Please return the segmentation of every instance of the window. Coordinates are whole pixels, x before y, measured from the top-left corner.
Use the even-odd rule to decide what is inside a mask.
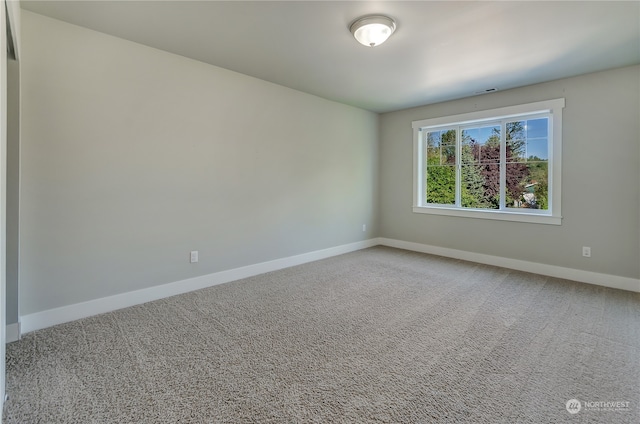
[[[414,140],[414,212],[467,217],[494,219],[561,225],[560,201],[562,113],[564,99],[553,100],[413,122]]]

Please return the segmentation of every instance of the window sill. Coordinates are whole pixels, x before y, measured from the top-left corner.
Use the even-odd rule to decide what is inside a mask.
[[[413,212],[418,213],[449,216],[470,218],[485,219],[508,221],[517,222],[556,225],[561,225],[562,217],[537,213],[523,212],[509,212],[489,210],[468,209],[464,209],[441,207],[427,207],[413,206]]]

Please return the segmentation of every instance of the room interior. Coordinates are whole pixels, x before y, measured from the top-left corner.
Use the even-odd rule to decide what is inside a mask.
[[[349,258],[371,251],[382,276],[381,255],[443,267],[439,259],[464,272],[487,272],[508,280],[532,273],[529,289],[542,284],[586,302],[576,309],[610,311],[613,303],[624,306],[618,322],[627,330],[616,342],[622,343],[625,361],[640,351],[636,341],[619,342],[636,332],[640,300],[640,4],[638,2],[7,2],[10,34],[17,48],[17,60],[5,60],[4,338],[9,343],[37,340],[47,329],[71,338],[80,319],[106,326],[98,315],[128,310],[154,314],[146,303],[213,287],[221,294],[238,279],[255,289],[254,278],[297,270],[307,278],[314,261],[328,261],[339,268],[341,254]],[[564,98],[562,119],[562,217],[560,226],[414,213],[414,121]],[[387,41],[374,47],[361,46],[348,29],[357,18],[377,13],[393,17],[396,27]],[[639,416],[640,404],[614,419],[632,423]],[[572,320],[597,332],[611,324]],[[632,387],[638,368],[624,362]],[[536,297],[528,291],[522,300],[530,308]],[[469,284],[489,299],[496,294]],[[583,247],[589,247],[590,257],[583,256]],[[314,416],[296,415],[299,422]]]

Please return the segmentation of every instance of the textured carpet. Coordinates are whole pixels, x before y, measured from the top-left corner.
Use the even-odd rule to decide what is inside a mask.
[[[7,401],[4,413],[6,423],[326,423],[333,422],[370,423],[549,423],[554,422],[640,423],[640,294],[622,291],[389,248],[376,247],[33,332],[7,347]],[[575,415],[565,409],[568,399],[579,399],[582,409]]]

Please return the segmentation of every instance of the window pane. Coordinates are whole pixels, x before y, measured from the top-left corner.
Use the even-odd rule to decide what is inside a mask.
[[[461,206],[471,208],[487,208],[494,209],[499,208],[500,158],[500,125],[491,125],[489,126],[467,128],[462,130],[461,151]]]
[[[455,170],[456,160],[456,131],[453,129],[440,131],[426,132],[427,144],[426,199],[425,203],[455,205],[455,186],[456,174]]]
[[[434,204],[442,204],[455,205],[455,178],[456,180],[455,166],[427,166],[427,179],[426,202]]]
[[[499,164],[487,163],[476,164],[462,165],[461,170],[461,206],[469,208],[479,208],[498,209],[500,201],[499,192],[500,170]]]
[[[526,159],[526,133],[525,129],[526,125],[526,121],[518,121],[514,122],[510,122],[506,124],[506,159],[507,163],[512,162],[524,162]]]
[[[468,163],[499,163],[500,159],[500,125],[493,125],[482,127],[462,129],[462,152],[461,161],[463,164]]]
[[[536,119],[526,120],[527,138],[535,138],[546,138],[548,135],[548,118],[540,118]]]
[[[548,160],[548,118],[539,118],[537,119],[525,120],[506,123],[506,147],[507,145],[506,157],[507,163],[512,162],[525,162],[528,160]]]
[[[533,140],[529,139],[527,143],[527,161],[531,161],[548,160],[548,144],[547,139],[535,139]]]
[[[443,165],[448,164],[455,165],[455,151],[456,135],[455,130],[450,130],[444,131],[427,132],[427,165]]]
[[[513,208],[548,209],[548,118],[538,118],[507,123],[507,146],[506,180],[507,190],[506,207]]]
[[[506,206],[510,208],[524,208],[548,210],[548,161],[529,161],[525,163],[511,163],[506,165],[507,179],[507,193]]]

